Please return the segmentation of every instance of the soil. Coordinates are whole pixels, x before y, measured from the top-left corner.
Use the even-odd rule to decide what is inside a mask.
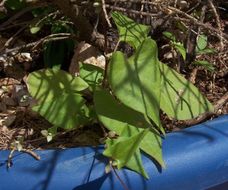
[[[0,32],[0,118],[0,150],[15,148],[15,143],[19,143],[26,149],[63,148],[69,147],[84,146],[90,145],[95,146],[101,143],[105,133],[104,129],[100,125],[86,126],[68,132],[64,131],[59,131],[57,138],[47,144],[46,137],[42,137],[41,130],[48,129],[52,125],[39,115],[31,111],[32,104],[34,106],[34,101],[28,93],[25,81],[28,74],[33,71],[44,67],[42,49],[38,49],[34,51],[28,49],[15,55],[10,53],[6,54],[7,49],[15,48],[38,40],[47,34],[44,32],[32,38],[27,29],[23,32],[13,38],[14,34],[22,27],[14,27],[12,23],[11,29],[1,29]],[[163,46],[167,43],[161,35],[161,31],[168,30],[173,31],[177,30],[173,26],[171,23],[155,28],[151,32],[151,36],[158,42],[160,55],[161,60],[182,73],[185,77],[193,82],[208,99],[211,103],[215,104],[227,94],[228,84],[228,46],[227,39],[223,40],[222,45],[219,37],[209,31],[205,32],[208,37],[210,48],[214,48],[217,52],[212,54],[197,56],[197,60],[206,60],[214,66],[215,70],[211,72],[201,66],[197,66],[192,64],[186,66],[185,71],[179,69],[177,64],[178,60],[178,56],[171,59],[165,56],[171,49],[164,50]],[[161,120],[167,132],[179,130],[192,125],[185,121],[178,121],[168,118],[165,114],[161,113]],[[226,99],[216,112],[209,115],[197,123],[205,121],[224,114],[228,114],[228,104]],[[228,30],[227,25],[227,8],[225,12],[219,12],[221,28],[222,32],[227,33]],[[111,49],[116,46],[117,36],[117,29],[113,27],[110,36]],[[129,54],[131,53],[131,48],[124,44],[119,46],[119,48]],[[210,21],[205,21],[207,24],[216,25],[216,20],[214,16]],[[9,46],[6,46],[12,36],[14,41],[11,41]],[[8,20],[0,20],[0,25],[6,21]],[[140,20],[138,15],[138,21],[143,23],[143,19]]]

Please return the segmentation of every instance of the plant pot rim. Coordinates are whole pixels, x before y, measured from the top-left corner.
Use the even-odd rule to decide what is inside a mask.
[[[144,166],[150,177],[149,181],[144,178],[136,173],[126,169],[117,171],[118,175],[131,190],[147,189],[160,190],[166,189],[173,190],[183,189],[187,190],[214,189],[228,189],[228,154],[226,150],[228,150],[228,115],[224,115],[217,118],[189,128],[184,129],[180,131],[169,133],[163,141],[163,155],[166,165],[166,169],[161,169],[151,162],[151,159],[144,155],[143,160]],[[83,190],[95,189],[104,190],[119,190],[124,189],[120,182],[113,172],[105,173],[105,167],[108,163],[108,160],[102,156],[103,146],[96,147],[85,147],[61,149],[56,149],[36,151],[41,156],[41,160],[37,161],[29,155],[18,152],[14,153],[12,168],[7,170],[6,165],[9,151],[5,150],[0,151],[0,190],[8,190],[22,189],[25,190],[42,189],[60,190],[64,189]]]

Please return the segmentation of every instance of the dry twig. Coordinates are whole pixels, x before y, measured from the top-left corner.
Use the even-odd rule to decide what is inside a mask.
[[[197,19],[190,15],[180,10],[170,6],[166,7],[163,7],[162,11],[166,12],[165,13],[169,12],[170,9],[171,13],[176,12],[174,13],[180,14],[188,19],[178,18],[180,17],[173,17],[178,20],[183,20],[188,22],[190,21],[197,25],[202,27],[203,28],[207,30],[209,30],[214,33],[214,34],[220,38],[224,39],[224,40],[228,41],[228,35],[222,32],[221,32],[217,29],[207,24],[205,24],[197,20]]]
[[[120,177],[116,171],[116,169],[112,166],[112,162],[110,162],[110,167],[113,171],[115,175],[120,182],[122,186],[124,189],[125,190],[129,190],[129,189],[122,179]]]
[[[19,152],[23,152],[26,153],[30,155],[37,160],[40,160],[41,159],[39,155],[33,151],[28,149],[23,149]],[[13,155],[15,151],[15,149],[12,149],[9,154],[7,161],[7,168],[13,167],[12,166],[13,162],[12,161]]]
[[[133,10],[128,9],[116,6],[108,5],[106,3],[105,7],[110,9],[122,12],[131,13],[137,15],[144,16],[157,17],[161,14],[156,13],[152,13],[139,11]]]
[[[106,8],[105,0],[101,0],[102,4],[102,8],[105,19],[107,23],[110,28],[112,27],[110,20],[109,20]]]
[[[11,17],[5,22],[0,25],[1,30],[2,29],[8,26],[9,25],[10,25],[17,19],[26,13],[36,8],[43,7],[43,6],[47,6],[48,4],[45,2],[41,3],[34,4],[31,6],[25,8],[19,12],[15,14],[15,15]]]
[[[39,155],[33,151],[28,149],[23,149],[20,151],[26,153],[30,155],[37,160],[40,160],[41,159]]]
[[[216,9],[212,1],[213,0],[208,0],[208,2],[210,6],[213,11],[214,15],[215,15],[216,23],[217,24],[220,35],[220,40],[221,52],[224,48],[224,45],[222,36],[222,32],[223,34],[222,29],[220,19]]]
[[[10,49],[6,49],[2,52],[0,53],[0,57],[4,57],[9,54],[14,53],[16,54],[17,53],[23,50],[29,49],[34,50],[36,49],[41,45],[47,42],[52,41],[56,41],[66,39],[74,39],[75,37],[75,35],[74,34],[66,33],[59,33],[55,34],[52,34],[45,37],[35,42],[33,42],[23,45]]]

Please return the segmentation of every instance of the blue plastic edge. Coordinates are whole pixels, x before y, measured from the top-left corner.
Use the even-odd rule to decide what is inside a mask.
[[[143,162],[145,167],[151,179],[147,180],[141,176],[129,170],[125,169],[116,172],[127,186],[129,190],[215,190],[228,189],[228,114],[210,121],[179,131],[168,134],[163,141],[163,155],[167,168],[161,171],[159,167],[156,167],[147,156],[143,156]],[[120,182],[113,172],[105,174],[105,167],[107,164],[107,159],[102,156],[103,147],[82,147],[78,148],[73,148],[62,150],[54,150],[36,151],[42,157],[39,162],[27,154],[16,152],[13,158],[13,166],[8,170],[6,166],[9,151],[0,151],[0,190],[13,190],[17,189],[30,190],[99,190],[119,190],[124,189]]]

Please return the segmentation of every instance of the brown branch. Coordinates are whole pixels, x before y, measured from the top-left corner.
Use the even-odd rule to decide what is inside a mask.
[[[208,0],[210,6],[213,11],[213,12],[215,16],[216,21],[220,35],[220,40],[221,52],[224,48],[224,47],[222,35],[222,29],[220,19],[217,11],[212,1],[213,0]]]
[[[122,12],[131,13],[136,15],[145,16],[156,17],[160,15],[161,14],[156,13],[152,13],[139,11],[133,10],[128,9],[116,6],[114,6],[106,4],[105,6],[110,9]]]
[[[226,34],[211,26],[207,24],[205,24],[197,20],[197,19],[190,15],[180,10],[170,6],[166,7],[162,7],[164,8],[160,10],[163,11],[166,13],[170,11],[172,12],[170,13],[175,13],[180,14],[185,17],[189,19],[187,20],[188,19],[183,19],[188,22],[189,22],[189,20],[195,24],[202,27],[203,28],[207,30],[209,30],[213,32],[214,34],[220,38],[222,38],[226,40],[227,42],[228,40],[228,34]],[[184,20],[181,18],[177,18],[175,19]]]
[[[40,160],[41,159],[40,156],[33,151],[28,149],[23,149],[19,152],[22,152],[26,153],[30,155],[37,160]],[[8,156],[7,163],[7,168],[9,169],[12,165],[13,164],[12,161],[13,155],[15,151],[15,148],[13,148],[10,152]]]
[[[17,36],[23,31],[24,31],[27,26],[28,25],[26,25],[22,27],[14,34],[12,34],[14,35],[10,37],[7,41],[4,46],[7,47],[9,47],[15,40],[16,36]]]
[[[110,29],[112,26],[110,20],[109,20],[106,8],[105,0],[101,0],[102,4],[102,8],[105,19]]]
[[[19,152],[22,152],[26,153],[30,155],[37,160],[40,160],[41,159],[39,155],[33,151],[28,149],[23,149]]]
[[[52,34],[45,37],[35,42],[32,42],[24,45],[18,46],[14,48],[10,49],[6,49],[6,50],[1,52],[0,55],[0,57],[4,57],[11,53],[17,53],[23,50],[31,49],[33,50],[37,48],[44,43],[48,42],[49,41],[56,41],[66,39],[70,39],[70,38],[74,39],[75,37],[75,35],[74,34],[66,33],[58,33],[56,34]]]
[[[120,182],[122,186],[124,189],[125,190],[129,190],[129,189],[122,179],[120,177],[116,171],[116,170],[112,165],[112,163],[110,163],[110,166],[112,170],[113,170],[115,175]]]
[[[43,6],[47,6],[48,5],[45,1],[44,3],[37,3],[37,4],[35,3],[30,6],[25,8],[11,17],[5,22],[0,25],[0,27],[1,29],[6,27],[11,24],[17,19],[26,13],[36,8],[43,7]]]

